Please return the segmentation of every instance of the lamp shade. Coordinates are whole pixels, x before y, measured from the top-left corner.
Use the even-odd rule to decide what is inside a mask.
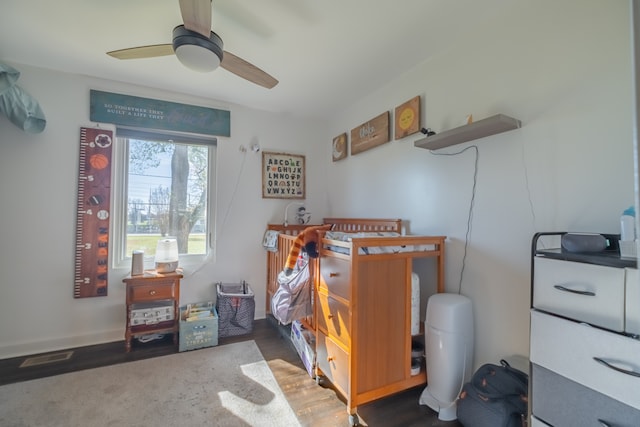
[[[158,240],[155,257],[155,261],[156,271],[159,273],[169,273],[175,271],[178,266],[179,257],[177,241],[175,238],[166,238]]]

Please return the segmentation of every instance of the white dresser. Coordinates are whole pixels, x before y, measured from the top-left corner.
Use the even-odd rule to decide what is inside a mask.
[[[565,252],[559,249],[540,249],[540,242],[552,236],[560,237],[563,233],[539,233],[534,236],[532,254],[532,299],[530,349],[531,373],[530,407],[532,426],[579,427],[640,427],[640,301],[640,285],[635,259],[620,259],[615,247],[598,254],[581,254]]]

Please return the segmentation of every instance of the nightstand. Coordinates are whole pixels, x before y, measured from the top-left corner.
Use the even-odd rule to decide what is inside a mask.
[[[126,351],[130,353],[132,338],[149,334],[173,333],[173,343],[178,345],[180,284],[180,280],[183,276],[180,269],[175,272],[161,274],[151,270],[145,271],[143,275],[126,277],[123,281],[126,285],[126,318],[125,341]]]

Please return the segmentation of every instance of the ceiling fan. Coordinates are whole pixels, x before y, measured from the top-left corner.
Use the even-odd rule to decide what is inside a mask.
[[[212,13],[211,0],[178,0],[184,25],[179,25],[173,29],[173,42],[169,44],[161,44],[135,47],[107,52],[110,56],[119,59],[136,59],[166,56],[175,54],[182,64],[191,69],[202,72],[213,71],[219,66],[251,82],[269,89],[278,84],[278,80],[252,64],[229,52],[223,50],[223,41],[215,32],[211,31],[211,17]]]

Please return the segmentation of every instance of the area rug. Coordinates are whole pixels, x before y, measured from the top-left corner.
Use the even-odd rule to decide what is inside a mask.
[[[141,426],[234,426],[300,426],[299,422],[285,398],[272,373],[254,341],[247,341],[82,371],[2,386],[0,388],[0,426],[83,426]]]

